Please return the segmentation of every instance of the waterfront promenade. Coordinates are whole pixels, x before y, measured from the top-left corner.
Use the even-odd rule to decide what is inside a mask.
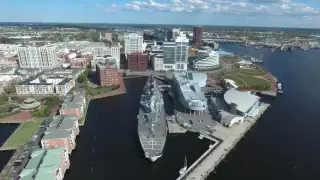
[[[202,161],[192,168],[185,174],[179,177],[178,180],[182,179],[189,180],[204,180],[215,168],[226,156],[236,145],[242,138],[245,134],[256,122],[260,117],[267,109],[271,105],[263,103],[260,107],[259,113],[256,118],[251,118],[247,117],[243,123],[239,125],[235,125],[228,129],[230,133],[226,136],[220,134],[218,129],[214,131],[211,135],[218,138],[222,140],[222,141],[214,150],[210,151],[208,149],[207,153],[211,153],[207,157],[202,159]],[[225,127],[220,126],[221,129]]]

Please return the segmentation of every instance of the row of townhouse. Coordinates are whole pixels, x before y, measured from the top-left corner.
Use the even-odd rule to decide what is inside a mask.
[[[37,149],[32,152],[30,156],[27,164],[21,171],[19,175],[19,180],[63,180],[66,170],[69,168],[70,164],[69,156],[75,148],[76,144],[76,138],[80,131],[78,122],[79,118],[82,118],[86,101],[84,96],[79,94],[74,94],[66,97],[65,101],[62,105],[60,111],[60,115],[55,115],[45,131],[41,137],[41,141],[40,141],[42,149]]]
[[[32,152],[26,165],[21,171],[19,175],[19,180],[63,180],[66,171],[70,165],[69,155],[75,147],[75,141],[76,137],[79,133],[78,118],[74,115],[55,115],[47,128],[41,138],[41,149],[37,149]]]

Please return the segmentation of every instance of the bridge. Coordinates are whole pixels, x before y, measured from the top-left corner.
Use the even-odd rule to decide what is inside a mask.
[[[170,72],[163,72],[149,71],[141,72],[137,71],[123,70],[119,70],[126,76],[148,76],[152,75],[156,78],[160,80],[165,81],[168,77],[168,73]]]

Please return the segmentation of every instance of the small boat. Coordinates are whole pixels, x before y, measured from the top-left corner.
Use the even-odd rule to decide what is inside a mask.
[[[185,155],[185,158],[184,167],[179,170],[179,174],[181,175],[185,173],[187,169],[187,159]]]
[[[278,92],[279,94],[283,94],[282,85],[280,82],[277,82],[277,86]]]
[[[257,45],[257,47],[255,47],[255,50],[259,50],[260,49]]]

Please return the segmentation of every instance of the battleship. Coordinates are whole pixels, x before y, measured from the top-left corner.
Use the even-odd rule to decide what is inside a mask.
[[[144,88],[141,97],[140,106],[138,117],[138,134],[141,146],[144,152],[145,157],[153,162],[162,156],[162,152],[164,148],[166,140],[167,132],[167,125],[165,112],[163,98],[162,94],[160,90],[156,85],[154,76],[149,76],[149,77]]]

